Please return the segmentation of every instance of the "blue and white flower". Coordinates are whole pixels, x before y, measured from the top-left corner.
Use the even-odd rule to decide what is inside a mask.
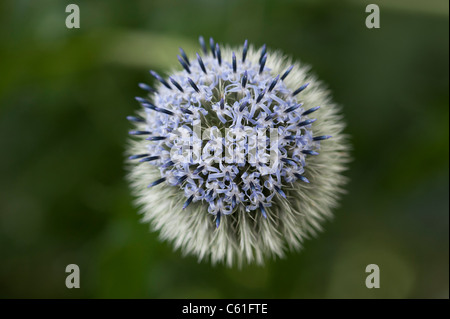
[[[303,239],[319,230],[323,218],[330,216],[345,183],[342,173],[348,160],[348,146],[343,132],[344,124],[336,106],[321,83],[308,73],[308,67],[291,61],[278,53],[270,53],[264,45],[259,51],[246,43],[236,50],[216,44],[210,39],[212,51],[207,48],[204,39],[200,36],[201,52],[188,57],[181,48],[178,59],[182,67],[165,78],[152,70],[151,74],[156,80],[156,88],[140,83],[148,95],[136,98],[142,107],[137,116],[128,117],[136,126],[130,133],[133,137],[129,149],[129,160],[139,162],[130,169],[130,180],[145,217],[161,235],[163,239],[172,241],[176,247],[203,258],[210,258],[212,262],[224,261],[229,265],[255,261],[261,264],[266,256],[283,256],[286,248],[300,249]]]

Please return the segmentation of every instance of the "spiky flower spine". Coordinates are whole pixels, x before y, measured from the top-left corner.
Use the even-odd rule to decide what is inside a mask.
[[[342,174],[348,161],[348,146],[343,130],[345,126],[338,108],[332,101],[327,90],[309,71],[309,67],[299,63],[293,63],[279,52],[269,52],[264,45],[259,51],[246,43],[236,51],[227,47],[222,48],[211,39],[208,47],[200,36],[202,54],[189,58],[181,48],[178,58],[182,68],[171,72],[171,76],[164,78],[154,71],[150,72],[157,81],[156,89],[141,83],[140,87],[148,92],[147,96],[135,98],[143,107],[136,116],[127,117],[136,125],[128,150],[129,160],[142,162],[130,167],[129,179],[144,216],[143,220],[150,223],[163,240],[170,241],[184,253],[198,256],[199,260],[210,259],[212,263],[224,262],[228,265],[256,262],[261,265],[267,257],[283,257],[287,249],[300,249],[304,240],[321,228],[321,222],[332,214],[347,179]]]

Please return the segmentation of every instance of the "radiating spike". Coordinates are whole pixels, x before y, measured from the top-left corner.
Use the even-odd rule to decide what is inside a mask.
[[[139,154],[135,155],[129,156],[129,160],[132,160],[141,158],[149,156],[149,154]]]
[[[129,116],[125,117],[128,118],[126,119],[132,122],[145,122],[145,119],[140,117],[134,116]]]
[[[167,137],[161,136],[151,136],[153,137],[146,138],[146,140],[153,141],[159,141],[164,140],[168,137],[166,136]]]
[[[278,81],[280,77],[279,74],[272,82],[269,87],[268,92],[271,92],[274,88]]]
[[[223,110],[225,106],[224,102],[224,98],[222,97],[220,101],[220,109]]]
[[[149,135],[152,133],[149,131],[133,130],[134,131],[129,131],[129,135]]]
[[[197,52],[197,59],[200,66],[202,70],[206,75],[207,73],[205,66],[201,57]]]
[[[184,113],[191,115],[195,114],[194,113],[188,109],[186,108],[180,108],[180,110]]]
[[[204,36],[200,36],[199,38],[199,42],[201,47],[204,54],[207,54],[207,49],[205,41],[203,37]]]
[[[182,208],[183,210],[187,208],[187,207],[192,201],[194,197],[194,195],[191,195],[185,202]]]
[[[216,216],[216,229],[218,229],[220,225],[221,218],[221,214],[220,211],[219,211]]]
[[[245,88],[248,80],[248,76],[247,71],[245,71],[243,76],[241,80],[242,87]]]
[[[296,162],[290,159],[286,158],[283,158],[280,160],[286,163],[291,165],[296,166],[297,164]]]
[[[289,74],[293,68],[293,65],[291,65],[284,73],[281,77],[281,80],[284,80]]]
[[[332,136],[328,135],[324,135],[326,136],[318,136],[313,138],[314,141],[319,141],[326,140],[332,138]]]
[[[259,203],[259,208],[264,218],[268,218],[267,217],[266,211],[262,203]]]
[[[167,179],[164,177],[162,178],[161,178],[153,182],[147,186],[149,188],[160,184],[164,182]]]
[[[321,107],[319,106],[315,106],[317,107],[314,107],[310,109],[303,112],[302,115],[308,115],[316,111]]]
[[[170,85],[156,72],[152,70],[151,69],[150,74],[154,77],[159,81],[166,87],[169,89],[172,89]]]
[[[306,120],[301,122],[296,125],[299,127],[300,127],[304,126],[309,125],[315,122],[318,119],[309,119],[311,120]]]
[[[159,109],[156,106],[151,103],[146,102],[141,104],[144,108],[146,108],[150,109],[156,111]]]
[[[180,84],[175,80],[171,77],[169,77],[169,79],[176,88],[180,91],[184,93],[184,91]]]
[[[247,105],[249,103],[246,101],[244,101],[241,105],[239,109],[240,112],[242,112]]]
[[[136,96],[138,97],[134,97],[136,98],[134,99],[140,103],[149,103],[151,102],[147,99],[140,97]]]
[[[191,78],[188,78],[188,81],[192,88],[198,93],[200,93],[200,91],[196,84],[194,82]]]
[[[232,52],[232,62],[233,72],[236,73],[237,71],[237,65],[235,52]]]
[[[179,49],[181,56],[188,66],[190,66],[190,62],[184,50],[180,47]]]
[[[177,184],[178,185],[184,182],[188,177],[188,175],[185,175],[183,176],[179,178],[178,177]]]
[[[177,57],[180,63],[183,67],[188,73],[189,74],[191,74],[190,68],[189,67],[183,59],[178,55],[177,56]]]
[[[292,141],[298,138],[298,136],[292,135],[288,136],[285,136],[284,139],[291,141]]]
[[[198,174],[203,170],[205,166],[203,165],[198,167],[194,170],[193,174],[196,175]]]
[[[316,156],[320,154],[319,153],[315,151],[311,150],[303,150],[302,153],[308,155]]]
[[[140,83],[138,84],[140,88],[151,93],[157,92],[156,91],[156,90],[150,86],[144,83]]]
[[[215,50],[215,46],[214,39],[211,37],[210,36],[209,43],[211,52],[214,58],[216,58]]]
[[[243,49],[242,60],[243,64],[245,62],[248,50],[248,42],[247,38],[244,42]]]
[[[266,44],[265,44],[262,46],[261,53],[259,60],[259,62],[260,64],[263,58],[266,53]]]
[[[147,162],[157,160],[161,157],[158,156],[149,156],[151,157],[147,157],[140,160],[139,162]]]
[[[264,96],[266,92],[266,89],[264,89],[258,96],[256,102],[257,103],[259,103],[262,99]]]
[[[172,111],[162,108],[157,107],[155,110],[155,111],[169,115],[174,115],[174,113]]]
[[[263,71],[266,63],[267,57],[267,52],[262,59],[261,58],[260,65],[259,73],[260,75]]]
[[[283,112],[288,113],[289,113],[299,108],[300,106],[300,104],[296,104],[296,105],[290,107]]]
[[[221,66],[222,60],[221,52],[220,47],[218,43],[216,43],[215,49],[216,55],[218,62],[219,66]]]
[[[175,163],[173,161],[169,161],[167,162],[160,167],[165,168],[166,168],[174,165]]]
[[[287,198],[286,195],[278,186],[274,185],[275,190],[279,193],[282,197]]]
[[[265,119],[264,120],[264,121],[268,121],[274,118],[276,114],[275,111],[274,113],[267,115]]]
[[[294,173],[294,176],[298,179],[306,183],[310,183],[310,182],[307,178],[300,174],[296,173]]]
[[[309,83],[307,83],[303,85],[296,90],[292,93],[292,96],[294,96],[298,94],[308,87]]]

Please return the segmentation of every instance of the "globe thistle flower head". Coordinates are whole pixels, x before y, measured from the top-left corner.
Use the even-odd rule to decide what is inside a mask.
[[[331,209],[335,206],[345,180],[341,174],[348,159],[348,147],[342,132],[344,125],[336,107],[321,83],[308,73],[308,68],[298,63],[291,64],[282,54],[269,52],[265,45],[258,50],[248,45],[247,40],[240,49],[223,48],[211,38],[208,47],[204,39],[200,37],[201,54],[197,53],[190,58],[181,47],[178,60],[181,67],[165,78],[154,71],[149,71],[156,82],[155,88],[143,83],[138,85],[147,92],[147,96],[135,98],[142,106],[138,115],[127,117],[137,127],[128,133],[133,136],[129,149],[129,160],[139,162],[131,167],[129,178],[143,212],[145,221],[149,221],[155,230],[159,230],[162,239],[171,241],[186,254],[195,254],[201,259],[207,258],[214,262],[225,262],[229,265],[256,262],[261,264],[266,257],[282,257],[287,249],[299,249],[305,238],[321,229],[320,222],[331,215]]]

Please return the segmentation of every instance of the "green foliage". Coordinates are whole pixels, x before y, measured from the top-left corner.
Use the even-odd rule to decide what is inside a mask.
[[[79,1],[82,28],[69,30],[64,25],[66,4],[49,1],[11,1],[0,3],[0,151],[0,297],[46,297],[246,298],[345,298],[350,297],[369,298],[448,297],[449,242],[448,237],[449,175],[448,14],[436,14],[436,10],[405,9],[381,6],[381,29],[365,29],[365,6],[356,2],[338,5],[330,1],[300,3],[293,1],[155,1],[151,2]],[[133,97],[141,93],[136,83],[150,81],[149,67],[162,72],[175,63],[179,44],[190,54],[198,50],[196,41],[199,34],[215,37],[219,42],[239,45],[246,37],[255,44],[278,48],[313,66],[320,79],[328,83],[336,102],[342,104],[353,146],[349,191],[332,221],[325,224],[326,231],[313,241],[307,241],[301,254],[291,253],[283,260],[269,262],[264,268],[253,266],[239,270],[210,265],[172,251],[170,245],[163,243],[141,223],[124,177],[124,148],[130,126],[124,118],[138,107]],[[381,288],[369,290],[364,287],[365,265],[376,262],[381,268]],[[65,288],[65,265],[77,263],[81,270],[81,289]]]

